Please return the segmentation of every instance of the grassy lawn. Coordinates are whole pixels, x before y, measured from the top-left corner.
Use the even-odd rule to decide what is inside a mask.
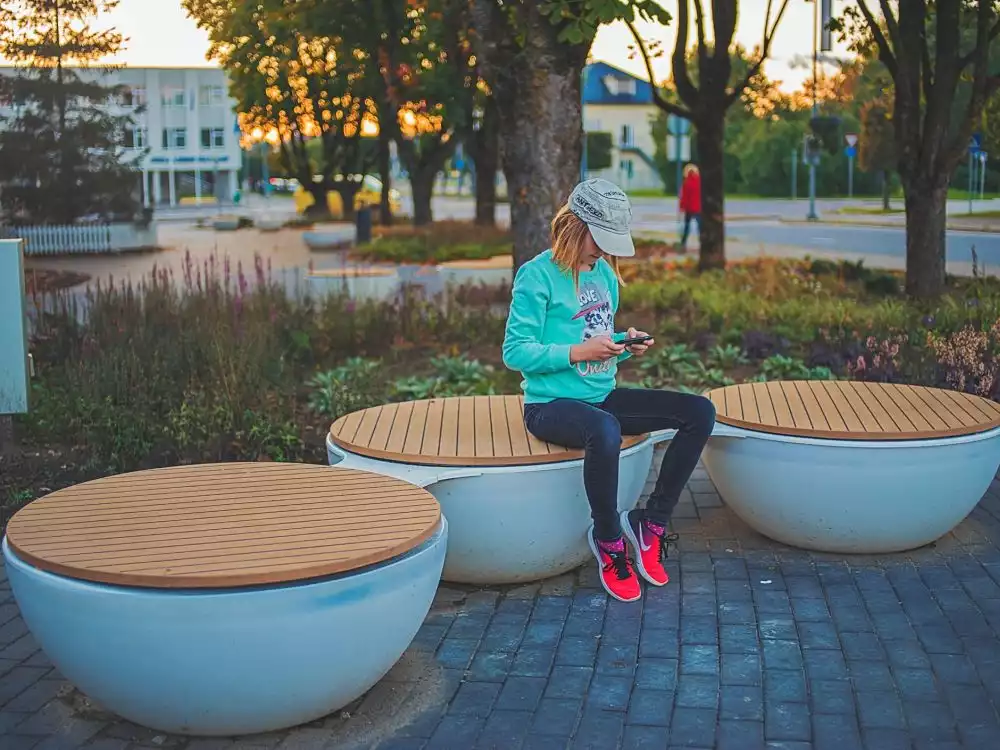
[[[964,216],[974,218],[981,218],[1000,219],[1000,210],[995,210],[991,211],[986,211],[961,214],[957,213],[951,215],[955,218],[960,218]]]
[[[887,211],[881,207],[864,207],[849,206],[838,209],[837,213],[843,214],[864,215],[879,215],[902,214],[906,211],[901,208],[891,208]]]

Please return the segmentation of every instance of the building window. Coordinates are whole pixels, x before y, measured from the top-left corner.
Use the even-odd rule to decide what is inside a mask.
[[[182,149],[186,148],[186,128],[163,128],[162,145],[164,149]]]
[[[125,143],[125,147],[138,150],[146,148],[148,141],[146,128],[142,127],[133,127],[125,130],[124,137]]]
[[[222,86],[214,85],[200,86],[199,95],[199,106],[220,106],[224,103],[225,97],[225,91]]]
[[[201,145],[203,149],[222,149],[225,145],[225,134],[223,128],[203,128],[201,131]]]
[[[628,178],[631,179],[634,175],[634,165],[632,159],[625,159],[620,161],[619,168],[622,173]]]
[[[176,107],[183,108],[185,105],[185,92],[183,88],[171,87],[167,87],[162,90],[161,97],[161,102],[163,107],[171,108]]]
[[[121,105],[126,108],[136,108],[146,104],[146,90],[142,87],[124,88],[121,94]]]
[[[636,81],[632,78],[625,79],[620,79],[618,86],[620,94],[635,95],[636,91]]]
[[[634,128],[629,124],[622,125],[621,134],[621,147],[630,147],[634,146]]]

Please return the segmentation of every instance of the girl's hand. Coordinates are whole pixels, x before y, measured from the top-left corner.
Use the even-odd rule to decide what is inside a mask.
[[[655,339],[651,339],[643,344],[634,344],[628,347],[628,349],[634,356],[642,356],[650,346],[655,343]],[[628,338],[634,338],[649,335],[646,333],[638,330],[632,327],[628,328]]]
[[[616,343],[609,336],[598,336],[590,339],[583,343],[572,346],[570,352],[570,360],[573,364],[585,361],[605,361],[623,353],[625,347]]]

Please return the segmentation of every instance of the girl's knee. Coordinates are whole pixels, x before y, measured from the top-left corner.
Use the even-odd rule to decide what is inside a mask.
[[[616,418],[610,414],[604,413],[599,419],[595,420],[589,439],[590,446],[595,450],[604,453],[612,453],[616,455],[620,450],[622,436],[620,424]]]
[[[696,432],[710,434],[716,421],[716,409],[712,401],[708,398],[704,396],[697,396],[692,404],[692,413],[691,426]]]

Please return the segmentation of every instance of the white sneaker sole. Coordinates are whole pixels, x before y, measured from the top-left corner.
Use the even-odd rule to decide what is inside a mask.
[[[663,582],[659,582],[653,579],[648,573],[643,564],[641,553],[641,546],[628,518],[629,511],[622,511],[620,515],[620,524],[624,534],[636,552],[635,559],[635,568],[649,584],[660,587],[666,585],[669,581]]]
[[[627,599],[620,596],[612,591],[604,584],[603,575],[603,567],[599,551],[596,545],[593,534],[594,527],[592,525],[588,530],[587,534],[588,544],[593,554],[598,566],[598,577],[602,584],[602,586],[609,595],[613,598],[623,602],[631,602],[638,601],[641,597],[641,592],[635,597],[631,599]]]

